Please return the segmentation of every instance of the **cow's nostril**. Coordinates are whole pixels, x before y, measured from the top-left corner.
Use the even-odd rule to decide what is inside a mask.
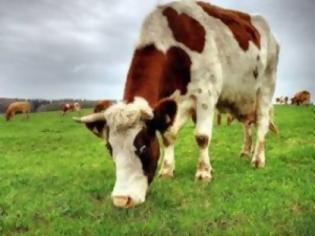
[[[113,197],[113,204],[117,207],[125,208],[129,208],[134,206],[136,205],[132,198],[129,196],[117,196]]]

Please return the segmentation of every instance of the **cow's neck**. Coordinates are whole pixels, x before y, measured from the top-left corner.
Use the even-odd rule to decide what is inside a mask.
[[[190,80],[190,70],[191,62],[189,57],[185,51],[178,47],[173,47],[169,48],[166,54],[159,50],[153,45],[148,45],[135,51],[129,71],[124,93],[124,100],[128,102],[132,102],[136,96],[146,99],[151,106],[153,106],[161,99],[169,96],[177,90],[179,90],[182,94],[186,92],[188,84]]]

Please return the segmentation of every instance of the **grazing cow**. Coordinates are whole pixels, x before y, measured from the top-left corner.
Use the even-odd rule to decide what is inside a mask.
[[[76,103],[67,103],[62,106],[62,113],[63,111],[62,115],[64,116],[68,111],[72,111],[72,112],[76,111],[80,111],[81,107],[79,103],[75,102]]]
[[[95,106],[94,109],[94,113],[98,113],[99,112],[104,111],[115,102],[111,101],[112,100],[100,100],[102,101],[98,101]]]
[[[310,104],[311,96],[309,91],[303,90],[305,91],[301,91],[295,94],[293,98],[291,98],[291,104],[295,104],[298,105],[303,104],[307,105]]]
[[[279,47],[264,18],[260,16],[253,16],[237,11],[224,9],[204,2],[178,1],[158,7],[146,17],[137,46],[134,53],[127,77],[124,92],[123,101],[108,108],[104,114],[98,113],[75,119],[76,121],[87,124],[88,128],[107,141],[107,146],[113,158],[116,168],[116,181],[112,193],[113,205],[120,207],[130,207],[144,202],[147,190],[155,174],[159,157],[159,143],[155,131],[161,132],[165,150],[160,176],[172,176],[175,168],[174,155],[174,145],[177,133],[188,118],[195,117],[195,138],[200,151],[195,178],[199,180],[210,181],[212,177],[212,168],[209,157],[208,150],[211,139],[214,113],[216,108],[221,112],[228,112],[245,124],[245,148],[251,144],[251,129],[248,120],[257,119],[257,138],[251,163],[255,167],[263,167],[265,163],[265,136],[268,131],[269,114],[275,87]],[[244,148],[242,153],[248,153]]]
[[[7,109],[6,112],[5,116],[7,121],[8,121],[13,118],[16,113],[23,113],[28,120],[29,116],[29,113],[31,108],[31,104],[28,102],[14,102],[10,104]]]

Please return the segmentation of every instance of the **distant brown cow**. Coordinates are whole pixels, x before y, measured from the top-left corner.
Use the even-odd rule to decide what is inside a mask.
[[[293,98],[291,98],[291,104],[297,104],[295,105],[306,104],[306,105],[310,104],[311,96],[309,91],[304,90],[302,91],[301,91],[295,94]]]
[[[10,104],[7,109],[6,112],[5,116],[7,121],[8,121],[13,118],[16,113],[21,113],[25,114],[25,117],[28,118],[29,118],[29,113],[31,108],[31,104],[28,102],[14,102]]]
[[[94,108],[94,113],[97,113],[105,110],[114,103],[113,101],[109,100],[101,100],[97,102]]]
[[[81,107],[79,103],[75,102],[76,103],[67,103],[63,105],[62,110],[63,114],[62,112],[63,117],[68,111],[80,111]]]

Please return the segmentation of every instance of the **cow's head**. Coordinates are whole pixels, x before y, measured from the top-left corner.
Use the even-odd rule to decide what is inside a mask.
[[[5,115],[6,121],[9,121],[10,120],[12,116],[12,112],[11,111],[7,111]]]
[[[76,121],[83,123],[98,137],[106,139],[107,143],[107,147],[113,158],[116,168],[116,181],[112,193],[112,197],[114,205],[120,207],[130,207],[144,202],[148,186],[152,181],[157,167],[159,156],[159,143],[156,135],[156,131],[165,132],[173,122],[176,114],[177,106],[175,101],[168,99],[162,100],[152,109],[144,99],[136,98],[133,102],[127,104],[123,102],[115,104],[110,107],[103,113],[97,113],[79,118],[75,118]]]

